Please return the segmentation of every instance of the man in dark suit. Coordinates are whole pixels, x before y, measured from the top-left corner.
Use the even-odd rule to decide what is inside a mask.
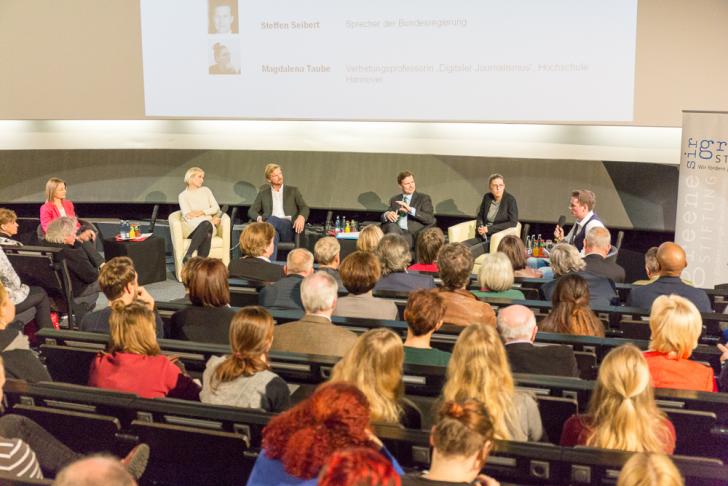
[[[294,238],[294,233],[300,233],[304,231],[305,222],[309,215],[310,210],[297,188],[293,186],[284,186],[282,169],[278,164],[270,163],[265,167],[265,176],[269,184],[262,186],[248,212],[249,218],[258,221],[266,221],[274,226],[276,230],[276,237],[272,259],[277,261],[277,253],[278,241],[291,242]]]
[[[303,305],[301,299],[301,284],[304,278],[313,273],[313,269],[314,257],[307,249],[299,248],[291,251],[288,255],[286,264],[284,268],[286,276],[273,284],[262,289],[259,296],[259,304],[271,310],[303,310]]]
[[[407,170],[398,174],[397,181],[403,192],[392,197],[389,202],[389,208],[381,217],[383,232],[401,234],[408,242],[412,249],[419,232],[425,228],[435,224],[434,210],[430,196],[425,194],[416,192],[416,187],[413,174]]]
[[[605,277],[610,279],[616,283],[623,283],[625,280],[625,272],[624,268],[612,261],[606,258],[611,248],[611,236],[608,230],[603,227],[593,227],[587,234],[584,245],[585,255],[584,260],[586,264],[585,270],[591,273]]]
[[[680,275],[687,266],[687,259],[684,249],[679,245],[673,242],[665,242],[658,247],[657,258],[659,269],[659,277],[653,283],[633,288],[630,293],[627,305],[644,309],[650,309],[654,300],[661,295],[677,294],[691,301],[697,307],[700,312],[713,312],[710,301],[705,291],[686,284],[681,280]]]
[[[521,305],[513,305],[501,309],[498,314],[497,321],[497,327],[505,343],[505,347],[511,367],[512,372],[575,377],[580,377],[580,372],[573,351],[570,347],[562,345],[550,345],[538,346],[533,344],[537,333],[537,326],[534,313],[526,307]]]

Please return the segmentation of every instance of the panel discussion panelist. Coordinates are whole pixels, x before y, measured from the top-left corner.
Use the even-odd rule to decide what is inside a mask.
[[[200,167],[192,167],[185,172],[184,181],[187,187],[178,196],[179,205],[184,219],[184,230],[191,242],[183,259],[184,264],[192,257],[197,250],[197,256],[207,257],[210,252],[214,229],[221,223],[221,214],[220,207],[208,186],[203,188],[205,173]]]
[[[272,257],[273,262],[277,260],[278,242],[293,242],[295,233],[303,233],[305,222],[309,215],[310,210],[296,186],[284,186],[284,180],[281,167],[275,163],[268,163],[265,168],[265,177],[269,185],[261,187],[248,213],[249,218],[258,222],[265,221],[273,225],[276,231],[276,235]]]
[[[569,202],[569,210],[576,220],[569,232],[565,234],[563,227],[557,224],[553,234],[557,242],[565,242],[574,245],[584,257],[584,243],[586,235],[591,229],[598,227],[606,227],[594,211],[596,203],[596,197],[593,191],[583,189],[573,190]]]
[[[518,222],[518,209],[515,197],[505,191],[504,177],[500,174],[496,173],[489,176],[489,192],[484,195],[476,215],[476,237],[462,242],[469,247],[474,258],[488,252],[489,248],[488,242],[491,235],[500,231],[517,226]]]
[[[416,191],[416,187],[413,173],[409,171],[403,171],[398,174],[397,181],[403,191],[389,199],[389,208],[381,217],[383,232],[400,234],[407,240],[411,249],[420,231],[435,224],[434,210],[430,196]]]

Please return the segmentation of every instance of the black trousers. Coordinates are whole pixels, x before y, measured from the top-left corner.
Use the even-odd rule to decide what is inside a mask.
[[[210,252],[212,237],[214,228],[211,222],[207,221],[202,221],[189,236],[191,242],[184,258],[190,258],[196,250],[199,257],[207,257]]]
[[[20,313],[34,307],[36,310],[35,320],[39,328],[52,328],[53,326],[50,317],[50,304],[48,296],[46,292],[43,288],[35,286],[29,286],[30,292],[25,300],[15,305],[16,313]]]
[[[82,457],[80,454],[76,453],[59,441],[51,434],[31,419],[20,415],[10,414],[0,417],[0,436],[12,439],[16,438],[25,441],[35,453],[41,467],[44,471],[57,472],[66,465]]]
[[[479,256],[489,252],[490,246],[490,241],[487,239],[484,240],[482,237],[476,236],[477,237],[463,241],[462,243],[470,248],[471,253],[474,259]]]

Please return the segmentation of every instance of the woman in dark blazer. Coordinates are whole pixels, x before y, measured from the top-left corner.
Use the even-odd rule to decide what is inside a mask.
[[[469,246],[474,257],[488,252],[490,236],[500,231],[516,226],[518,222],[518,209],[515,197],[505,191],[504,177],[496,173],[489,177],[489,192],[485,194],[476,214],[476,237],[462,242]]]

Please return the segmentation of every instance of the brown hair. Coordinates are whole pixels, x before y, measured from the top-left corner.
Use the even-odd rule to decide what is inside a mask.
[[[596,202],[596,198],[595,193],[589,190],[583,189],[572,190],[571,197],[576,198],[581,205],[586,205],[589,210],[593,210],[595,206]]]
[[[438,413],[439,419],[432,432],[433,445],[439,453],[447,457],[458,456],[468,457],[483,449],[486,443],[494,439],[494,426],[489,413],[484,404],[476,399],[467,399],[460,401],[447,401],[441,407]]]
[[[186,290],[189,290],[190,280],[190,276],[194,274],[200,263],[205,260],[206,257],[194,256],[187,261],[184,265],[180,273],[181,281]]]
[[[645,262],[645,266],[649,278],[649,274],[656,274],[659,272],[660,268],[657,258],[658,247],[654,246],[649,248],[646,252],[644,258]]]
[[[404,313],[404,317],[415,336],[422,336],[434,330],[437,324],[442,321],[446,311],[446,304],[444,298],[434,289],[422,289],[410,292]]]
[[[473,268],[474,260],[472,254],[467,246],[461,243],[450,243],[443,246],[438,255],[438,259],[439,275],[443,282],[443,287],[448,290],[457,290],[462,288],[468,283]]]
[[[16,213],[12,210],[5,208],[0,208],[0,226],[9,223],[14,222],[18,219]]]
[[[339,268],[339,274],[345,287],[351,294],[356,295],[364,294],[374,288],[375,285],[381,276],[381,267],[379,259],[373,253],[362,251],[355,251],[344,258]]]
[[[522,240],[516,236],[512,235],[506,235],[501,241],[498,246],[497,251],[505,254],[510,261],[514,271],[525,269],[527,265],[526,249]]]
[[[133,262],[129,257],[123,256],[111,258],[101,269],[98,278],[100,288],[109,301],[122,297],[125,287],[134,282],[137,277]]]
[[[268,351],[273,338],[274,321],[269,312],[261,306],[248,306],[242,308],[236,313],[231,322],[229,332],[229,338],[232,352],[215,370],[212,376],[211,387],[214,391],[220,383],[232,381],[241,376],[251,376],[261,371],[269,369],[267,361],[260,357]]]
[[[570,274],[558,278],[552,298],[552,310],[539,324],[539,330],[549,332],[604,337],[604,327],[602,322],[594,313],[589,306],[590,293],[586,280],[577,274]]]
[[[403,171],[399,173],[397,177],[397,183],[400,184],[401,184],[402,180],[403,180],[408,177],[414,177],[414,174],[410,171]]]
[[[209,307],[220,307],[230,304],[230,294],[228,282],[228,271],[224,264],[221,260],[213,258],[204,258],[193,270],[188,272],[189,295],[191,302],[195,305]]]
[[[240,248],[247,256],[256,257],[261,256],[265,251],[271,241],[275,236],[275,229],[270,223],[264,222],[256,222],[249,225],[244,229],[239,238]]]
[[[127,305],[117,300],[111,304],[112,311],[109,320],[109,332],[108,353],[121,352],[152,356],[160,354],[160,349],[156,337],[156,327],[154,314],[143,302],[136,300]]]
[[[417,259],[418,263],[431,264],[436,260],[438,253],[445,241],[444,235],[441,229],[436,227],[432,227],[424,230],[419,235],[417,239],[416,249]]]

